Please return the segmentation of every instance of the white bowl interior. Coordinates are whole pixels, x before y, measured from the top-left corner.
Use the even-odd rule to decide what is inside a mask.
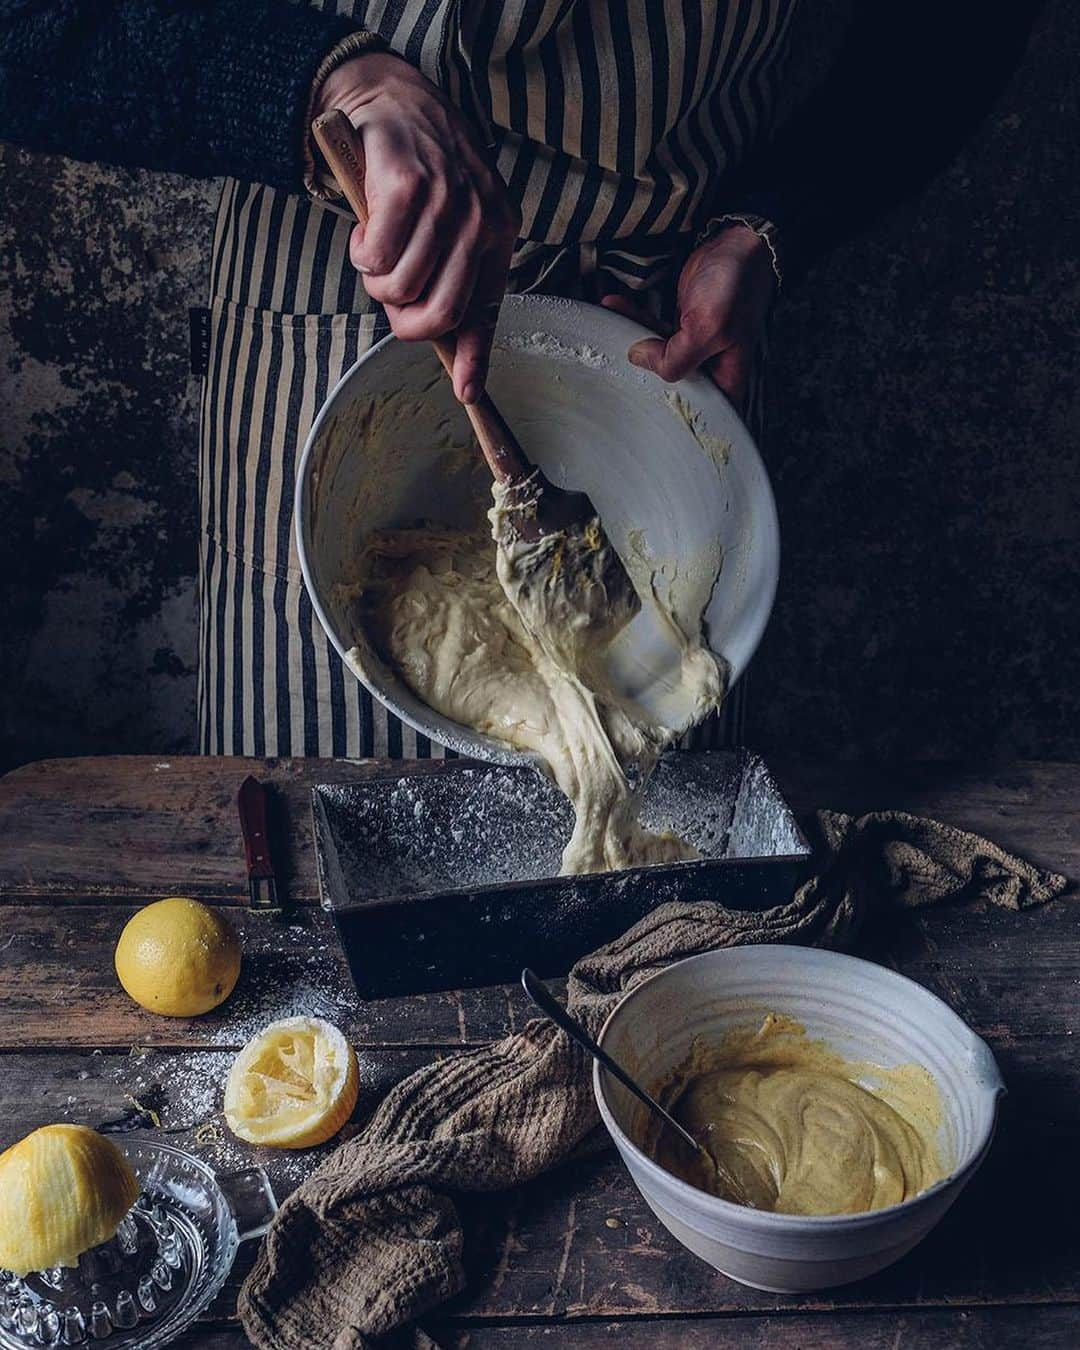
[[[910,980],[872,963],[826,951],[784,945],[729,948],[679,962],[630,993],[610,1016],[600,1040],[604,1048],[648,1089],[661,1081],[688,1053],[695,1038],[717,1041],[731,1028],[755,1022],[769,1012],[784,1014],[804,1025],[810,1037],[822,1038],[844,1057],[889,1069],[912,1062],[925,1066],[939,1087],[943,1110],[937,1141],[943,1161],[952,1174],[980,1156],[991,1136],[1002,1082],[989,1048],[940,1000]],[[598,1077],[602,1098],[625,1142],[638,1152],[646,1131],[647,1109],[603,1070]]]
[[[663,593],[689,632],[703,612],[708,641],[736,679],[749,661],[768,620],[777,582],[779,544],[774,502],[764,466],[744,425],[710,381],[695,375],[673,391],[626,361],[626,348],[645,331],[623,317],[590,305],[542,297],[509,297],[503,307],[489,387],[529,454],[557,484],[585,490],[641,589],[649,581]],[[429,520],[452,525],[470,524],[489,503],[490,478],[478,453],[470,451],[470,429],[430,346],[386,339],[360,360],[335,388],[311,432],[298,475],[297,516],[301,562],[316,612],[342,657],[356,644],[360,660],[351,667],[377,698],[418,729],[460,750],[509,763],[523,759],[496,742],[446,720],[415,698],[377,658],[346,591],[357,577],[357,557],[369,532]],[[674,690],[679,651],[650,603],[613,646],[611,672],[621,690],[662,716],[678,720],[681,708]]]

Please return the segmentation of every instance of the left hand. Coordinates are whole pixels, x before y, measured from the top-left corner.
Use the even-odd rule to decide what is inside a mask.
[[[689,257],[680,274],[677,291],[677,327],[670,336],[642,339],[628,350],[631,363],[655,373],[668,382],[675,382],[702,366],[741,414],[745,410],[752,367],[777,285],[768,244],[746,225],[734,224],[698,247]],[[655,327],[655,323],[623,296],[610,295],[604,298],[603,305]]]

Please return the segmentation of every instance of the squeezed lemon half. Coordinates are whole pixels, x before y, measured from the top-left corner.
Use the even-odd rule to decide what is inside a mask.
[[[121,934],[114,956],[116,973],[125,991],[141,1006],[160,1015],[183,1017],[197,1016],[213,1009],[229,997],[239,977],[241,962],[241,944],[235,928],[222,914],[191,898],[170,897],[145,906],[130,919]]]
[[[240,1051],[231,1069],[225,1091],[224,1108],[227,1124],[236,1136],[251,1143],[288,1148],[304,1148],[323,1143],[338,1132],[353,1112],[360,1088],[356,1054],[338,1028],[318,1018],[295,1017],[270,1024]]]
[[[0,1155],[0,1266],[19,1276],[57,1266],[77,1266],[80,1254],[110,1239],[139,1195],[139,1185],[125,1157],[109,1139],[82,1125],[60,1124],[39,1128]]]

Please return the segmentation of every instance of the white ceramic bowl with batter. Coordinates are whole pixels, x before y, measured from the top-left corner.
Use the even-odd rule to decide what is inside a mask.
[[[760,1020],[769,1010],[790,1016],[849,1060],[868,1061],[887,1069],[915,1061],[932,1073],[942,1098],[943,1118],[937,1143],[949,1172],[943,1180],[902,1204],[857,1215],[806,1217],[762,1212],[708,1195],[664,1170],[634,1142],[645,1137],[645,1108],[598,1065],[594,1071],[594,1089],[602,1118],[646,1203],[681,1243],[718,1270],[741,1283],[773,1292],[807,1292],[850,1282],[882,1270],[912,1249],[950,1208],[985,1157],[991,1143],[1004,1084],[989,1047],[941,1000],[905,977],[877,965],[838,953],[795,947],[762,945],[719,950],[676,963],[630,992],[609,1016],[599,1039],[604,1049],[647,1087],[663,1080],[687,1055],[696,1036],[715,1043],[732,1027]]]
[[[697,374],[672,389],[627,362],[626,350],[645,330],[618,314],[576,301],[528,296],[505,299],[494,351],[489,388],[526,450],[556,484],[587,492],[637,583],[672,591],[676,612],[690,625],[703,615],[708,643],[728,664],[732,681],[744,671],[766,627],[778,582],[779,544],[775,504],[765,468],[746,427],[711,381]],[[375,697],[413,728],[463,753],[501,763],[529,763],[532,758],[439,715],[415,696],[373,649],[348,588],[358,577],[357,558],[370,531],[430,521],[457,527],[475,519],[477,500],[489,496],[490,480],[480,452],[470,453],[471,431],[429,344],[407,344],[388,337],[365,354],[337,383],[311,429],[298,470],[296,509],[299,560],[314,609],[337,651]],[[614,644],[613,669],[618,687],[662,717],[677,713],[672,643],[649,604]]]

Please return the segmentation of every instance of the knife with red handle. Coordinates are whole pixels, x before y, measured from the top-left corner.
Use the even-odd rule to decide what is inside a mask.
[[[280,915],[283,909],[278,900],[276,882],[269,844],[267,817],[267,796],[265,786],[257,779],[249,774],[240,785],[237,800],[246,858],[251,908],[262,913]]]

